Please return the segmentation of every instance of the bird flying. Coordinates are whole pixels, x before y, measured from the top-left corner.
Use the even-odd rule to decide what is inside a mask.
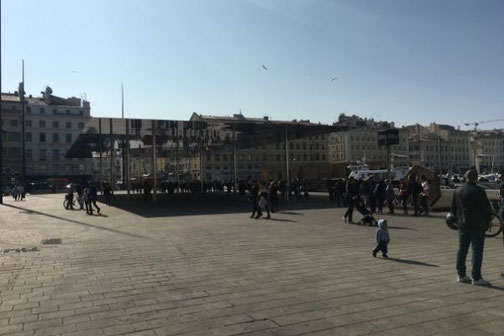
[[[331,83],[332,82],[338,79],[338,77],[335,77],[331,79]]]
[[[268,68],[264,65],[262,65],[262,67],[264,70],[268,70]]]

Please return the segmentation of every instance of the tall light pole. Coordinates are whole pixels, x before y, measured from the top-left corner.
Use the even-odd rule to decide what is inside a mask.
[[[1,71],[1,58],[2,60],[1,53],[1,5],[1,0],[0,1],[0,204],[3,204],[3,140],[2,142],[3,134],[2,136],[3,131],[1,126],[2,102],[1,96],[2,88],[1,84],[2,80]]]
[[[26,176],[26,165],[25,144],[25,90],[24,69],[24,58],[22,61],[22,84],[20,88],[20,92],[22,105],[22,117],[21,115],[22,133],[22,175],[21,173],[23,183],[25,182]]]

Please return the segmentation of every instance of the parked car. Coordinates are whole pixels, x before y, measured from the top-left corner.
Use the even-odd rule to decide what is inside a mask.
[[[45,183],[29,183],[27,187],[27,193],[33,194],[50,193],[55,193],[57,189],[53,186],[49,184]]]

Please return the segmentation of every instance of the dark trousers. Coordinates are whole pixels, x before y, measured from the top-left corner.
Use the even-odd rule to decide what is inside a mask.
[[[89,201],[85,201],[85,209],[87,214],[92,214],[92,209],[91,202]]]
[[[376,212],[376,197],[371,193],[369,196],[369,200],[370,210],[372,213]]]
[[[258,213],[260,212],[260,208],[259,208],[257,200],[253,200],[252,209],[252,213],[250,217],[253,218],[255,216],[256,212]]]
[[[376,199],[377,201],[377,205],[378,211],[381,215],[383,212],[383,207],[385,199],[380,197],[377,197]]]
[[[421,196],[421,200],[422,212],[424,212],[426,216],[427,215],[429,214],[428,203],[427,204],[428,197],[426,196]]]
[[[470,245],[472,245],[472,278],[475,280],[479,280],[481,277],[481,269],[483,257],[483,252],[485,237],[485,231],[481,230],[474,229],[472,230],[459,230],[459,247],[457,255],[457,262],[456,266],[458,275],[462,277],[466,275],[466,266],[465,264],[468,251]]]
[[[418,196],[418,195],[413,194],[412,197],[412,202],[414,209],[414,216],[418,216],[419,214]]]
[[[403,208],[403,212],[406,213],[407,213],[407,196],[403,196],[401,199],[401,205]]]
[[[341,194],[337,193],[335,193],[334,197],[336,204],[337,207],[343,206],[344,204],[343,200],[343,196]]]
[[[389,211],[392,214],[394,214],[394,200],[390,199],[388,200],[387,200]]]
[[[98,213],[100,213],[100,208],[97,206],[96,201],[97,200],[91,200],[93,201],[86,202],[86,212],[91,215],[93,214],[93,206],[95,207]]]
[[[271,211],[274,212],[278,212],[278,197],[276,196],[270,196],[271,206]]]
[[[257,206],[257,215],[255,217],[256,219],[262,217],[263,213],[262,214],[262,210],[260,206]],[[270,211],[268,205],[265,206],[265,210],[267,213],[267,217],[265,218],[270,218]]]
[[[353,215],[354,203],[353,199],[349,198],[350,199],[347,199],[348,208],[346,212],[345,213],[344,217],[349,219],[348,220],[351,222],[353,221]]]
[[[384,256],[386,256],[388,252],[388,242],[384,241],[380,241],[377,245],[373,250],[373,254],[374,256],[377,252],[381,251]]]
[[[68,202],[66,207],[67,211],[69,209],[74,209],[73,206],[73,195],[67,195],[67,198]]]

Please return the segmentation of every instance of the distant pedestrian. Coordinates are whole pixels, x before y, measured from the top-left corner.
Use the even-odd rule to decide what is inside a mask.
[[[86,214],[91,215],[92,215],[93,212],[91,202],[89,191],[89,188],[84,188],[82,193],[82,197],[85,205]]]
[[[346,202],[344,197],[345,191],[345,181],[343,180],[338,180],[334,185],[334,197],[336,204],[337,207],[346,206]]]
[[[379,214],[383,214],[383,207],[386,197],[386,185],[384,181],[380,180],[376,185],[374,189],[374,194],[376,202],[377,209]]]
[[[374,192],[377,185],[377,181],[375,180],[374,175],[371,175],[368,180],[367,183],[367,187],[366,185],[365,190],[367,193],[367,198],[371,213],[372,213],[376,212],[377,200],[377,199]]]
[[[412,174],[409,176],[408,191],[411,196],[411,201],[414,208],[414,214],[411,216],[417,216],[420,214],[419,205],[419,198],[421,190],[421,186],[417,179],[417,178],[416,174]]]
[[[66,198],[68,201],[66,205],[66,210],[72,209],[73,211],[74,209],[73,205],[74,199],[74,188],[72,184],[68,184],[70,185],[67,185],[66,196]]]
[[[395,194],[393,186],[389,181],[387,181],[386,196],[388,206],[389,210],[388,214],[394,214],[394,208]]]
[[[272,181],[269,187],[269,195],[271,212],[276,213],[274,212],[278,212],[278,186],[276,181]]]
[[[268,204],[268,194],[263,184],[261,184],[259,189],[259,193],[258,206],[257,208],[258,212],[255,218],[257,219],[261,217],[263,213],[263,211],[267,211],[267,215],[266,219],[270,219],[270,212]]]
[[[380,251],[381,251],[384,258],[388,258],[388,245],[390,241],[390,239],[388,229],[387,221],[383,219],[379,219],[381,220],[378,220],[378,229],[376,233],[376,240],[377,246],[373,249],[372,253],[373,257],[376,257],[376,254]]]
[[[350,177],[346,184],[346,194],[345,196],[348,208],[343,217],[345,223],[353,223],[354,198],[358,195],[359,191],[359,187],[357,183],[353,177]]]
[[[18,199],[19,190],[17,185],[12,188],[11,194],[14,200],[17,201]]]
[[[89,214],[91,215],[93,214],[93,210],[92,206],[94,206],[96,209],[98,214],[100,214],[100,209],[96,203],[97,199],[97,189],[95,184],[91,184],[91,185],[89,188],[89,197],[90,205],[89,210],[90,210]]]
[[[24,200],[25,198],[26,192],[24,187],[22,183],[20,185],[19,183],[18,190],[18,196],[20,201]]]
[[[399,198],[401,205],[403,209],[403,215],[407,215],[408,213],[407,207],[408,193],[408,186],[407,179],[405,178],[403,178],[400,183],[399,188]]]
[[[260,210],[259,209],[259,187],[258,183],[254,181],[251,186],[250,193],[250,200],[252,204],[252,213],[250,217],[250,218],[254,218],[256,214],[258,214]]]
[[[478,174],[476,170],[470,170],[465,173],[466,182],[453,193],[452,204],[452,213],[457,219],[459,238],[459,245],[456,265],[458,276],[457,281],[463,283],[470,283],[481,286],[490,285],[488,281],[482,278],[481,271],[485,237],[485,232],[488,228],[491,220],[493,216],[491,207],[487,196],[485,190],[477,185],[478,178]],[[466,258],[470,244],[472,247],[472,280],[466,274]]]
[[[112,190],[111,186],[108,182],[106,183],[105,183],[103,188],[103,192],[105,199],[105,203],[110,206],[111,204],[112,194]]]
[[[422,205],[421,214],[428,216],[429,214],[428,201],[430,193],[430,185],[429,181],[424,174],[421,177],[421,191],[420,195],[421,199],[421,207]]]

